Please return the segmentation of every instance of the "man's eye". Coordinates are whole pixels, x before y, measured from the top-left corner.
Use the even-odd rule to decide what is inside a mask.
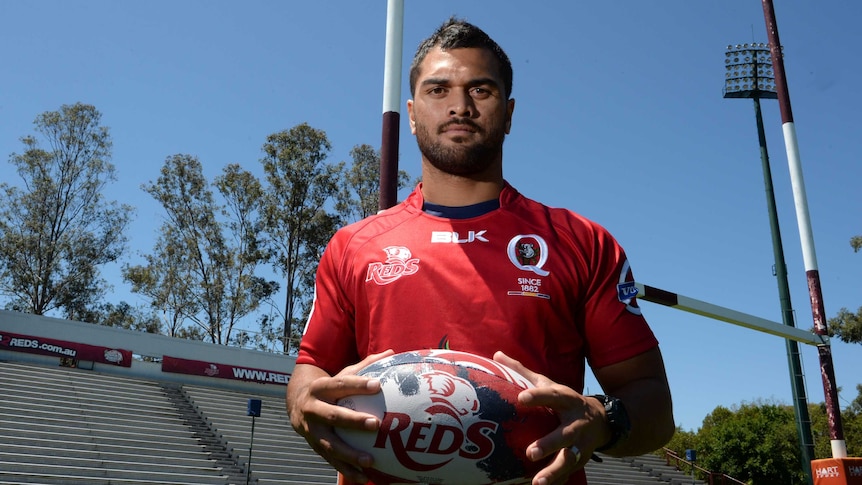
[[[471,89],[472,96],[478,98],[487,98],[491,94],[490,90],[480,87],[475,87]]]
[[[435,87],[430,90],[429,89],[429,94],[440,95],[438,94],[443,94],[446,92],[445,88],[441,87],[437,86],[439,87]]]

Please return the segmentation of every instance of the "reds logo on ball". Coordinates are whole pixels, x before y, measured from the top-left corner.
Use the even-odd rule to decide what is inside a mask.
[[[534,462],[526,458],[526,445],[557,428],[559,421],[552,411],[543,407],[523,407],[518,404],[518,393],[533,385],[517,372],[485,357],[447,349],[433,350],[425,349],[396,354],[366,366],[357,374],[378,379],[381,386],[380,393],[348,396],[339,400],[338,404],[357,411],[373,414],[380,420],[380,427],[374,432],[341,428],[335,430],[350,446],[369,452],[374,458],[374,466],[364,469],[373,482],[381,484],[430,483],[445,485],[479,485],[529,483],[531,475],[546,465],[546,460]]]
[[[426,419],[422,421],[412,419],[407,413],[385,412],[374,445],[376,449],[390,447],[400,463],[408,469],[426,472],[439,468],[450,462],[456,453],[462,457],[473,460],[479,460],[490,456],[494,450],[494,443],[488,436],[498,430],[498,424],[488,420],[470,419],[478,415],[480,404],[475,388],[469,381],[439,370],[433,370],[417,375],[395,376],[393,381],[381,376],[384,385],[398,384],[400,393],[424,402]],[[413,459],[410,453],[421,453],[426,459],[424,463]],[[440,456],[439,460],[427,462],[428,455]]]

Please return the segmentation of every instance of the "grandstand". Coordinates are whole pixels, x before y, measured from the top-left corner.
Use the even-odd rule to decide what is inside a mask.
[[[244,484],[335,484],[337,475],[291,428],[285,412],[284,385],[295,362],[289,357],[18,313],[0,310],[0,484]],[[590,485],[638,485],[702,483],[667,465],[664,459],[650,455],[627,459],[605,457],[602,463],[589,462],[586,469]],[[248,399],[261,399],[262,406],[259,418],[247,415]]]

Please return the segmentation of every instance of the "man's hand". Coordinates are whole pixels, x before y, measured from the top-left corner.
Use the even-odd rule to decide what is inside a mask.
[[[349,480],[363,484],[368,481],[361,468],[373,465],[373,459],[370,454],[353,448],[343,441],[335,432],[335,428],[346,428],[375,431],[380,427],[379,421],[374,415],[358,412],[336,405],[337,400],[344,397],[361,394],[374,394],[380,391],[380,384],[377,380],[355,375],[359,370],[375,361],[393,354],[390,350],[381,353],[370,355],[360,362],[344,369],[335,376],[331,376],[320,368],[310,365],[297,365],[290,379],[287,390],[287,409],[292,425],[297,432],[304,437],[311,447]]]
[[[600,446],[610,438],[610,431],[604,418],[604,408],[597,399],[587,397],[566,386],[556,383],[544,376],[528,369],[519,362],[498,351],[494,356],[494,360],[517,371],[531,381],[535,388],[522,391],[518,397],[520,404],[528,406],[544,406],[553,410],[560,418],[560,426],[550,433],[529,445],[526,451],[528,459],[536,461],[552,455],[556,455],[549,465],[538,472],[533,479],[532,485],[552,485],[565,483],[571,474],[583,467],[591,457],[593,450]]]

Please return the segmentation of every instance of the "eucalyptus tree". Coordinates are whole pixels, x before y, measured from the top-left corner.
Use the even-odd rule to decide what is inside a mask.
[[[829,319],[827,327],[830,336],[834,336],[847,343],[858,343],[862,344],[862,305],[854,313],[845,307],[842,307],[835,316]],[[862,248],[862,235],[851,237],[850,244],[854,251],[857,252]]]
[[[134,291],[150,298],[151,305],[165,315],[170,335],[194,337],[202,335],[216,344],[229,344],[234,327],[245,317],[256,311],[278,288],[278,284],[255,275],[257,266],[267,261],[266,242],[260,239],[261,226],[260,209],[262,191],[259,180],[236,165],[228,165],[214,183],[225,203],[218,203],[203,173],[200,161],[194,156],[179,154],[167,159],[156,182],[144,185],[144,190],[154,197],[164,208],[166,216],[152,254],[145,256],[146,265],[126,266],[123,271],[124,278],[131,283]],[[194,323],[191,329],[184,326],[186,320]]]
[[[20,179],[20,185],[12,185],[6,180],[0,182],[0,292],[6,299],[6,308],[37,314],[45,314],[57,310],[67,319],[79,319],[84,315],[90,315],[107,291],[108,285],[101,276],[100,267],[118,260],[127,248],[125,230],[133,214],[132,207],[107,200],[104,189],[117,179],[112,159],[112,140],[108,128],[101,125],[101,113],[92,105],[77,103],[40,114],[34,122],[37,134],[21,137],[25,151],[8,157]]]
[[[282,325],[283,349],[289,353],[296,350],[304,317],[308,314],[313,296],[314,275],[318,261],[329,239],[343,222],[335,210],[345,163],[330,164],[326,162],[332,146],[324,132],[303,123],[292,128],[269,135],[262,148],[264,156],[261,160],[268,185],[265,190],[264,217],[267,232],[274,251],[273,265],[284,279],[285,303]]]
[[[345,171],[342,186],[342,190],[337,207],[343,219],[348,222],[355,222],[378,212],[379,208],[380,180],[380,153],[371,146],[366,144],[353,146],[351,151],[352,163]],[[408,172],[399,169],[396,183],[399,190],[407,186],[409,178]]]

